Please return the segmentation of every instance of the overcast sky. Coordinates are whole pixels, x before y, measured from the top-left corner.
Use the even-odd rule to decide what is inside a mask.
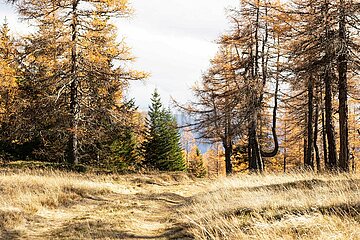
[[[225,9],[232,6],[237,6],[238,0],[130,0],[136,13],[129,19],[123,19],[117,22],[120,37],[126,37],[126,41],[133,50],[133,54],[137,57],[135,68],[139,70],[143,70],[151,73],[151,77],[141,83],[132,83],[128,93],[128,97],[134,97],[141,109],[147,109],[150,97],[155,87],[158,88],[164,104],[168,106],[170,102],[170,96],[183,103],[191,99],[191,86],[201,78],[201,73],[206,70],[209,65],[209,61],[217,51],[217,47],[214,42],[228,27],[228,21],[225,14]],[[24,23],[20,24],[14,11],[0,0],[0,19],[7,17],[11,27],[18,34],[25,32],[27,28]]]

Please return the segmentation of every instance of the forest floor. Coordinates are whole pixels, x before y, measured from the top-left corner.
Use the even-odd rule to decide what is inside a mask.
[[[17,170],[0,168],[0,239],[273,239],[360,239],[360,175],[318,175],[306,174],[272,175],[240,175],[226,178],[212,179],[196,179],[182,173],[162,173],[142,175],[101,175],[68,173],[59,171],[37,170]]]

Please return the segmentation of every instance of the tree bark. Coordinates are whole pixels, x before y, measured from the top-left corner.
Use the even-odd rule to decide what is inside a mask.
[[[251,113],[248,135],[248,142],[249,170],[252,172],[263,172],[263,165],[261,156],[260,149],[257,137],[257,129],[258,113],[259,109],[258,107],[261,100],[262,92],[258,97],[256,92],[252,94],[256,95],[251,97],[255,97],[252,103],[253,104],[252,115]],[[252,80],[259,82],[259,38],[260,4],[260,0],[257,0],[256,11],[255,33],[254,37],[255,45],[255,54],[252,58]]]
[[[287,151],[287,121],[285,118],[284,123],[284,149],[283,164],[283,172],[286,173],[286,167]]]
[[[328,143],[327,141],[328,149],[328,166],[329,170],[337,170],[337,159],[336,146],[334,129],[333,118],[332,92],[332,75],[331,77],[327,69],[325,75],[325,86],[326,84],[325,91],[325,122],[326,132]]]
[[[317,172],[321,172],[321,168],[320,157],[319,148],[317,143],[318,141],[318,134],[319,114],[319,100],[317,96],[316,99],[315,116],[314,137],[314,145],[316,161],[316,166]]]
[[[340,45],[339,47],[340,51],[338,57],[338,70],[339,80],[338,84],[339,90],[339,114],[340,136],[340,147],[339,164],[340,170],[345,172],[349,172],[349,150],[348,127],[348,111],[347,96],[348,92],[347,87],[347,47],[346,26],[345,5],[344,0],[340,0],[340,6],[339,13],[340,17],[339,22],[339,41]]]
[[[226,170],[226,174],[228,175],[232,174],[232,165],[231,161],[232,151],[232,145],[226,145],[228,144],[224,145],[225,153],[225,160]]]
[[[303,150],[304,148],[303,156],[304,164],[304,168],[306,168],[305,162],[306,162],[308,154],[307,155],[308,147],[308,140],[307,135],[308,135],[307,131],[308,133],[308,128],[306,128],[308,127],[304,128],[305,134],[304,132],[303,145]],[[308,114],[306,111],[305,116],[305,126],[308,126]]]
[[[325,90],[325,107],[326,129],[328,144],[328,164],[329,170],[333,171],[337,171],[337,164],[338,166],[336,149],[335,134],[333,120],[333,106],[332,102],[333,98],[333,91],[332,87],[333,83],[333,77],[331,74],[331,70],[332,66],[331,61],[331,48],[330,41],[331,37],[329,23],[328,21],[329,17],[329,4],[327,0],[325,6],[326,7],[325,12],[325,22],[326,40],[325,44],[327,44],[326,49],[326,54],[325,58],[326,62],[324,74]]]
[[[279,144],[277,135],[276,131],[277,125],[277,115],[278,101],[279,81],[280,61],[280,53],[278,50],[277,59],[277,72],[275,88],[274,97],[274,104],[272,122],[272,134],[274,143],[274,147],[272,151],[270,152],[261,151],[262,158],[263,157],[275,157],[277,154],[279,150]],[[278,44],[280,44],[279,39],[278,37]]]
[[[262,173],[265,167],[264,164],[263,157],[274,157],[278,152],[279,146],[276,131],[276,123],[277,101],[278,89],[279,87],[277,82],[275,93],[275,103],[273,115],[273,122],[272,133],[274,141],[274,149],[270,152],[262,151],[261,147],[258,140],[257,125],[259,111],[261,110],[262,103],[264,95],[264,89],[267,82],[267,74],[268,56],[265,50],[268,39],[268,24],[265,20],[265,35],[262,40],[261,53],[260,57],[260,41],[259,37],[260,21],[260,5],[261,1],[257,0],[257,4],[255,7],[256,14],[255,31],[254,42],[255,40],[255,56],[252,56],[253,60],[253,71],[252,79],[261,85],[260,93],[256,93],[255,99],[253,103],[254,106],[252,115],[250,119],[249,130],[249,141],[248,146],[249,168],[250,170]],[[261,56],[261,64],[262,80],[260,83],[259,64],[259,60]],[[267,16],[268,12],[267,3],[265,9],[265,15]]]
[[[248,145],[249,151],[249,167],[250,171],[254,172],[258,172],[262,173],[264,170],[264,165],[260,150],[259,143],[257,137],[257,131],[256,133],[257,125],[257,115],[253,113],[253,119],[252,119],[249,131],[249,147]]]
[[[313,86],[314,82],[312,77],[311,76],[308,80],[308,106],[307,133],[307,148],[306,157],[304,163],[305,169],[309,169],[314,170],[313,157],[313,149],[314,145],[313,134],[313,91],[314,93]]]
[[[72,36],[71,41],[72,46],[71,47],[71,74],[72,80],[70,86],[70,118],[71,116],[70,125],[69,147],[68,162],[71,164],[75,165],[79,163],[78,144],[78,128],[80,109],[78,95],[78,83],[77,70],[78,72],[77,65],[77,42],[78,38],[77,27],[78,22],[77,9],[80,0],[73,0],[72,5],[72,17],[71,32]]]
[[[323,150],[324,164],[325,168],[329,169],[328,164],[328,160],[327,139],[326,134],[325,117],[325,112],[322,95],[322,90],[320,93],[321,104],[321,108],[322,128],[322,136]]]
[[[223,146],[225,150],[225,158],[226,174],[229,175],[232,173],[232,164],[231,160],[232,152],[232,143],[230,133],[230,123],[231,125],[230,113],[228,110],[226,114],[227,115],[225,131],[225,137],[223,141]]]

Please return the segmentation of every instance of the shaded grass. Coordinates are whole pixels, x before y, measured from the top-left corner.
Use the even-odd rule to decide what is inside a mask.
[[[296,174],[287,176],[277,175],[255,176],[241,176],[225,179],[214,183],[210,192],[194,197],[191,203],[182,208],[182,212],[189,223],[190,231],[196,239],[360,239],[360,215],[360,180],[358,175],[325,175],[317,176],[310,174]]]

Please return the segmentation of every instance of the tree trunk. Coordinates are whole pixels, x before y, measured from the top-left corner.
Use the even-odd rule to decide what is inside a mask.
[[[307,148],[306,157],[304,163],[305,169],[309,169],[314,170],[313,157],[313,149],[314,145],[313,136],[313,91],[314,93],[313,86],[313,79],[311,76],[308,81],[308,110],[307,129]]]
[[[327,140],[326,134],[325,119],[325,113],[322,95],[322,91],[320,92],[321,104],[321,109],[322,127],[322,136],[323,150],[324,164],[325,168],[329,169],[328,165]]]
[[[340,47],[339,45],[340,52],[338,56],[338,60],[339,90],[339,114],[340,136],[340,147],[339,164],[340,170],[345,172],[349,172],[349,151],[348,128],[348,111],[347,96],[348,92],[347,87],[347,45],[346,28],[346,24],[345,7],[344,0],[340,0],[340,6],[339,13],[340,17],[339,22],[339,39]]]
[[[328,143],[327,141],[328,147],[328,166],[329,170],[337,170],[337,159],[336,146],[334,129],[333,120],[333,115],[332,94],[332,76],[330,76],[328,71],[326,71],[325,74],[325,86],[326,84],[325,91],[325,122],[326,132]]]
[[[277,116],[278,100],[279,82],[280,62],[280,53],[278,49],[277,60],[277,72],[275,88],[274,97],[274,104],[272,122],[272,134],[274,143],[274,147],[272,151],[270,152],[261,151],[262,158],[263,157],[275,157],[277,154],[279,150],[279,144],[277,135],[276,131],[277,125]],[[265,76],[265,80],[263,84],[265,88],[266,78]],[[262,72],[266,75],[266,70]],[[267,67],[267,60],[266,64],[262,64]],[[278,37],[278,44],[280,44],[279,39]]]
[[[228,175],[232,174],[232,165],[231,161],[232,151],[232,145],[230,145],[224,144],[225,154],[226,173]]]
[[[254,118],[256,119],[256,114],[254,114],[249,131],[249,157],[249,167],[250,171],[254,172],[258,172],[262,173],[264,170],[264,165],[263,160],[261,156],[260,149],[257,137],[257,133],[256,131],[257,127],[256,120],[254,120]]]
[[[278,82],[276,87],[275,96],[275,102],[273,118],[273,123],[272,132],[274,140],[274,150],[270,152],[262,151],[258,140],[257,127],[257,117],[261,108],[262,103],[264,95],[264,90],[267,80],[267,74],[268,55],[265,51],[266,45],[268,41],[268,24],[265,20],[265,36],[262,41],[261,55],[260,57],[260,47],[259,45],[260,41],[259,37],[260,21],[260,5],[261,1],[257,0],[256,11],[255,34],[254,38],[255,42],[255,56],[253,57],[254,67],[252,79],[260,84],[259,63],[259,59],[261,56],[262,69],[262,84],[260,94],[255,98],[253,111],[253,115],[250,121],[249,134],[249,147],[248,145],[249,153],[249,169],[252,171],[256,171],[262,173],[265,167],[264,164],[263,157],[273,157],[277,154],[279,146],[277,137],[276,132],[276,119],[278,87]],[[267,4],[265,7],[265,11],[266,17],[268,13]]]
[[[73,13],[72,20],[71,28],[72,37],[71,41],[72,45],[71,52],[71,75],[72,79],[70,87],[70,118],[71,116],[70,125],[69,148],[69,152],[68,161],[69,163],[75,165],[79,163],[78,148],[78,125],[80,110],[78,95],[78,89],[77,66],[77,24],[78,18],[77,13],[77,9],[79,0],[73,0],[72,9],[72,15]]]
[[[333,82],[333,77],[331,74],[331,49],[330,41],[331,37],[330,29],[328,20],[329,16],[328,17],[329,11],[329,4],[326,0],[325,18],[326,40],[325,44],[327,44],[326,49],[326,62],[324,75],[325,89],[325,111],[326,125],[326,129],[328,144],[328,166],[331,171],[337,170],[337,156],[336,149],[335,134],[333,120],[333,106],[332,102],[333,98],[333,92],[332,88]]]
[[[255,54],[254,59],[255,67],[254,65],[255,78],[258,79],[259,75],[259,35],[259,31],[260,23],[259,25],[260,17],[260,0],[257,0],[256,10],[256,14],[255,31]]]
[[[316,98],[315,116],[314,137],[314,145],[316,160],[316,166],[317,172],[321,172],[320,156],[318,144],[317,145],[318,139],[318,134],[319,114],[319,100],[317,96]]]
[[[226,174],[229,175],[232,173],[232,164],[231,160],[232,152],[232,148],[231,131],[231,126],[230,111],[227,111],[226,114],[226,118],[225,135],[223,141],[223,146],[225,150],[225,158]]]
[[[308,143],[308,139],[307,137],[308,133],[306,132],[308,132],[308,128],[307,127],[303,130],[305,131],[304,136],[303,146],[304,152],[303,152],[304,168],[308,167],[305,164],[307,160]],[[305,126],[308,126],[308,114],[306,111],[305,116]]]
[[[286,173],[286,166],[287,150],[287,121],[285,117],[284,124],[284,143],[283,141],[284,149],[283,164],[283,172]]]

